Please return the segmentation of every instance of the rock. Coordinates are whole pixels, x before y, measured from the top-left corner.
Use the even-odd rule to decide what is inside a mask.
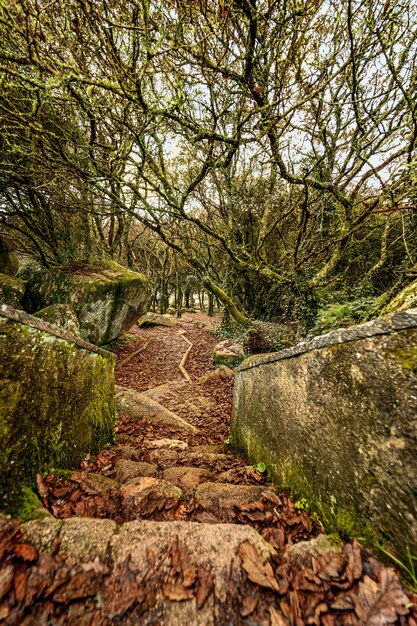
[[[177,429],[193,433],[197,433],[198,429],[186,421],[178,415],[167,409],[151,398],[132,389],[116,386],[116,397],[117,409],[119,414],[125,414],[135,419],[141,419],[145,418],[153,422],[176,427]]]
[[[150,312],[145,313],[137,322],[138,326],[143,328],[161,325],[163,326],[172,327],[176,325],[175,321],[165,315],[162,315]]]
[[[142,477],[157,476],[157,467],[152,464],[144,462],[137,462],[129,460],[121,459],[115,463],[116,478],[119,482],[124,483],[130,479],[138,477]]]
[[[191,454],[211,454],[220,455],[224,456],[225,450],[225,446],[221,444],[203,444],[201,445],[193,446],[189,446],[188,451]]]
[[[133,580],[142,581],[156,568],[158,572],[158,583],[153,587],[154,601],[146,604],[145,612],[141,613],[140,624],[203,624],[207,626],[232,623],[230,616],[236,616],[236,594],[230,592],[248,584],[248,576],[243,567],[241,546],[252,546],[261,566],[276,552],[253,528],[244,525],[195,523],[180,521],[133,521],[118,527],[110,520],[72,518],[64,520],[45,520],[23,525],[28,541],[41,550],[51,548],[55,539],[61,538],[59,550],[70,558],[85,561],[88,565],[106,563],[120,576],[120,571],[129,563],[129,571],[133,571]],[[180,560],[180,567],[186,568],[189,578],[195,575],[196,581],[189,592],[180,585],[178,590],[185,589],[181,601],[169,584],[172,579],[172,565]],[[271,599],[265,599],[262,605],[268,613],[268,602],[272,607],[277,600],[271,593]],[[265,623],[254,613],[251,618],[252,624]],[[95,600],[98,607],[103,598],[100,589]],[[201,604],[197,607],[195,596],[199,587]]]
[[[93,561],[97,558],[105,562],[108,558],[110,541],[116,530],[116,523],[107,519],[79,518],[75,517],[64,520],[57,520],[53,518],[47,518],[43,520],[37,520],[26,523],[22,527],[29,541],[39,549],[44,550],[50,550],[55,540],[59,538],[59,548],[61,553],[66,554],[74,559],[85,561]]]
[[[95,486],[99,491],[105,493],[113,489],[118,489],[120,485],[116,480],[112,479],[100,474],[89,473],[88,476],[89,479]]]
[[[177,508],[183,498],[183,493],[181,489],[165,480],[159,479],[152,477],[137,477],[130,480],[120,488],[120,492],[123,502],[123,507],[136,515],[144,516],[152,514],[159,507],[160,502],[163,509]]]
[[[141,457],[140,452],[135,448],[131,446],[120,446],[120,444],[117,448],[118,455],[119,453],[123,459],[126,459],[136,461],[140,461]]]
[[[225,365],[229,367],[235,367],[243,361],[244,357],[244,349],[242,345],[229,339],[221,342],[216,345],[213,352],[213,361],[216,366]]]
[[[172,439],[160,439],[156,440],[149,440],[149,447],[154,448],[163,448],[173,450],[180,450],[180,451],[188,449],[188,444],[182,440]]]
[[[152,463],[158,464],[159,466],[170,467],[176,464],[179,460],[179,455],[178,451],[164,449],[154,450],[149,453],[149,461]]]
[[[77,466],[86,453],[99,450],[112,441],[115,418],[114,375],[115,356],[86,343],[71,335],[66,336],[66,331],[51,326],[42,320],[1,304],[0,309],[0,380],[8,384],[0,384],[0,427],[2,451],[0,458],[0,496],[3,507],[15,510],[19,507],[20,485],[32,483],[37,474],[54,467],[61,468]]]
[[[417,307],[417,279],[409,284],[398,293],[383,309],[383,314],[388,314],[398,312]]]
[[[0,274],[0,302],[19,309],[24,296],[26,284],[22,279],[4,274]]]
[[[332,553],[341,554],[343,550],[343,546],[340,542],[336,542],[326,535],[325,534],[321,534],[311,540],[298,542],[287,549],[283,555],[283,558],[295,562],[300,565],[311,567],[311,559],[326,555]]]
[[[206,482],[199,485],[196,490],[195,495],[195,500],[196,506],[219,515],[221,520],[224,512],[240,505],[246,505],[251,502],[269,503],[270,510],[281,503],[278,496],[273,492],[261,486]]]
[[[212,480],[214,477],[213,473],[208,470],[202,468],[194,467],[178,466],[180,467],[173,467],[166,469],[163,473],[163,478],[168,481],[187,491],[193,490],[202,483]]]
[[[417,493],[414,487],[417,481],[417,457],[415,451],[415,427],[417,411],[417,309],[410,309],[355,326],[337,330],[271,355],[251,357],[238,368],[235,381],[231,439],[234,448],[242,452],[252,464],[265,463],[270,475],[308,499],[320,511],[324,521],[345,534],[364,537],[374,543],[379,537],[390,536],[397,547],[402,558],[407,559],[407,544],[412,550],[417,551]]]
[[[197,384],[202,384],[223,378],[224,379],[229,379],[233,378],[235,374],[233,370],[229,367],[223,364],[213,371],[197,379]]]
[[[22,528],[29,542],[36,546],[40,550],[45,551],[49,550],[54,542],[58,537],[64,522],[63,520],[59,520],[52,517],[45,517],[44,519],[38,520],[33,520],[22,524]]]
[[[36,312],[34,316],[44,320],[53,325],[58,326],[81,338],[80,325],[74,310],[72,306],[67,304],[55,304],[47,307]]]
[[[241,525],[192,523],[183,521],[165,522],[134,521],[123,525],[118,535],[114,536],[112,542],[112,556],[116,565],[123,564],[128,557],[134,572],[149,572],[151,560],[159,564],[159,572],[168,581],[171,565],[170,551],[181,554],[185,562],[191,563],[191,570],[207,577],[207,597],[202,607],[197,608],[193,594],[181,601],[171,601],[161,589],[156,595],[156,604],[147,616],[147,623],[179,624],[212,626],[216,625],[238,623],[230,616],[235,615],[236,594],[230,591],[238,589],[248,580],[238,553],[240,544],[247,542],[254,547],[262,563],[275,553],[273,549],[253,528]],[[261,620],[253,619],[251,624],[262,624]]]
[[[18,256],[16,252],[16,245],[14,241],[10,238],[4,235],[0,235],[0,273],[5,274],[11,276],[15,276],[19,268],[19,260]]]
[[[65,267],[58,269],[39,269],[30,267],[25,270],[24,276],[27,280],[27,289],[25,297],[25,304],[28,311],[33,312],[48,306],[59,303],[72,305],[80,324],[81,335],[87,341],[100,345],[110,342],[118,337],[131,327],[146,306],[148,295],[148,283],[144,276],[111,261],[101,262],[80,262],[77,266]]]

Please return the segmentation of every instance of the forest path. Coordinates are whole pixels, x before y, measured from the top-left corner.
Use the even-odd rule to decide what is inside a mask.
[[[244,625],[253,626],[394,624],[416,626],[407,597],[395,573],[373,558],[355,542],[343,546],[331,544],[320,532],[318,525],[282,491],[275,490],[262,474],[230,451],[225,443],[228,436],[232,401],[233,373],[225,369],[214,371],[211,356],[217,339],[201,326],[214,322],[201,314],[187,314],[172,327],[132,328],[130,341],[116,350],[118,359],[116,374],[119,417],[117,443],[94,456],[87,455],[78,470],[61,479],[52,474],[38,481],[39,494],[52,516],[20,526],[11,522],[0,527],[0,557],[6,565],[0,571],[0,621],[9,624],[77,624]],[[192,346],[184,364],[184,354]]]

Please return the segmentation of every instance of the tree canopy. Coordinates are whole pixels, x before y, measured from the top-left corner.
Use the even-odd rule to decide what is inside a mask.
[[[184,263],[242,324],[251,315],[275,317],[290,307],[313,301],[323,285],[340,286],[340,281],[379,294],[398,284],[415,262],[417,101],[417,7],[405,0],[387,0],[385,4],[363,0],[222,0],[130,0],[126,2],[78,0],[0,0],[0,117],[1,133],[0,220],[46,265],[92,254],[124,257],[130,264],[139,228],[145,228],[147,241],[156,241]]]

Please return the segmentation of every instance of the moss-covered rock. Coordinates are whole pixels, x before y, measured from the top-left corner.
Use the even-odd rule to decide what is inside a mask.
[[[96,451],[112,440],[115,417],[114,371],[114,356],[74,338],[65,338],[65,331],[48,326],[45,322],[21,312],[3,306],[0,311],[0,507],[18,514],[22,504],[22,485],[30,486],[38,473],[57,468],[76,467],[87,451]]]
[[[417,307],[417,279],[404,288],[384,307],[383,312],[387,314],[405,310],[410,308]]]
[[[70,304],[74,309],[80,324],[81,336],[87,341],[100,345],[105,344],[115,339],[131,327],[146,308],[148,296],[148,283],[143,275],[125,268],[117,263],[106,260],[106,262],[83,262],[75,266],[50,269],[26,269],[24,275],[28,283],[25,299],[25,307],[31,314],[47,306],[59,303]]]
[[[223,365],[232,368],[237,366],[244,360],[244,350],[242,345],[230,339],[222,341],[215,346],[213,353],[213,362],[217,367]]]
[[[80,337],[80,325],[74,310],[72,306],[67,304],[55,304],[47,307],[36,312],[34,315],[53,325],[60,327],[75,335]]]
[[[4,274],[0,274],[0,302],[15,307],[19,307],[25,294],[25,283],[22,279]]]
[[[3,235],[0,235],[0,272],[7,275],[14,276],[17,272],[19,268],[19,260],[18,256],[16,252],[16,246],[13,240]]]
[[[381,538],[397,546],[405,558],[407,545],[415,552],[417,548],[417,458],[415,453],[417,424],[417,313],[414,309],[351,328],[333,332],[277,353],[249,358],[238,368],[236,376],[231,440],[234,447],[244,452],[252,464],[263,462],[268,469],[269,476],[304,498],[311,508],[319,511],[328,529],[339,531],[342,535],[364,537],[371,543]]]

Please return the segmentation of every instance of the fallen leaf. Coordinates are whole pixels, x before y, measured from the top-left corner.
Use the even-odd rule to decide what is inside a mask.
[[[14,547],[13,552],[14,550],[15,555],[27,562],[35,562],[38,558],[39,554],[37,549],[33,546],[29,544],[25,543],[23,544],[18,544]]]
[[[270,616],[270,622],[271,626],[288,626],[288,623],[284,618],[282,614],[279,610],[272,606],[269,608]]]
[[[272,568],[270,563],[261,558],[256,549],[248,540],[246,540],[238,545],[238,553],[242,561],[242,565],[249,579],[253,582],[263,587],[269,588],[275,591],[279,592],[279,586],[274,576]]]
[[[46,498],[48,494],[48,490],[43,480],[42,476],[38,473],[36,476],[36,482],[38,493],[41,498]]]
[[[0,600],[2,600],[4,596],[8,593],[12,586],[14,573],[14,568],[10,565],[3,567],[0,571]]]
[[[162,589],[164,594],[169,600],[176,601],[182,601],[189,600],[193,598],[193,592],[189,589],[187,589],[179,582],[175,583],[167,583],[163,584]]]
[[[240,614],[242,617],[246,617],[252,614],[256,608],[258,604],[258,598],[255,596],[244,596],[242,599],[240,608],[239,609]]]
[[[195,594],[197,606],[198,610],[202,608],[206,602],[208,598],[213,591],[214,587],[214,581],[212,575],[208,569],[202,566],[198,567],[198,576],[197,589]]]
[[[398,578],[393,569],[387,568],[381,569],[381,577],[379,583],[366,576],[363,581],[359,582],[358,596],[351,596],[355,604],[355,611],[360,622],[369,626],[385,626],[396,622],[399,615],[408,615],[409,611],[408,605],[409,600],[401,586]]]

